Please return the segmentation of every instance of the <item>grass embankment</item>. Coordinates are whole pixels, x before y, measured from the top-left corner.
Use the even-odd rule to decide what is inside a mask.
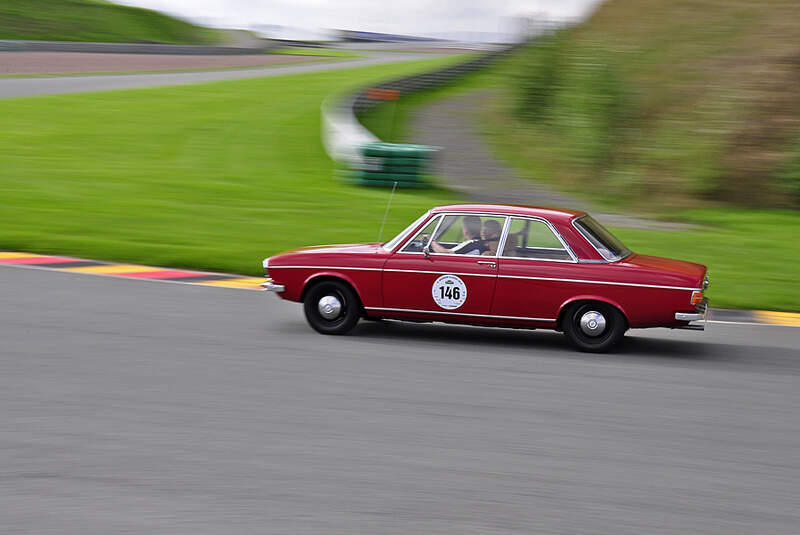
[[[376,240],[389,192],[341,184],[333,179],[334,166],[322,149],[320,138],[320,104],[326,96],[367,84],[448,64],[460,58],[452,57],[364,68],[179,87],[0,100],[0,116],[4,117],[0,138],[0,248],[172,266],[186,266],[259,275],[263,256],[303,245]],[[448,192],[429,190],[396,193],[384,237],[400,230],[429,207],[454,200]]]
[[[23,2],[11,1],[0,1],[0,39],[68,41],[103,42],[152,42],[178,44],[218,44],[223,40],[221,33],[215,30],[194,25],[152,10],[115,4],[99,0],[27,0]]]
[[[508,68],[488,124],[496,149],[529,177],[552,182],[563,189],[592,194],[608,204],[624,207],[636,204],[651,211],[668,213],[679,207],[725,203],[739,206],[800,208],[800,158],[792,154],[800,154],[800,99],[796,98],[800,74],[800,22],[795,1],[767,0],[758,3],[651,0],[636,2],[613,0],[603,3],[585,25],[559,33],[520,53]]]

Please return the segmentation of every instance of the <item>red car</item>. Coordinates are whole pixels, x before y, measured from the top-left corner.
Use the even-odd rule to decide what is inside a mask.
[[[309,325],[323,334],[343,334],[352,330],[360,318],[457,323],[487,326],[560,330],[579,350],[599,352],[613,348],[629,328],[659,327],[703,329],[703,324],[689,324],[705,318],[707,303],[703,293],[708,285],[705,265],[633,253],[590,216],[582,212],[525,206],[465,204],[433,208],[387,243],[320,246],[302,248],[265,259],[266,288],[291,301],[302,302]]]

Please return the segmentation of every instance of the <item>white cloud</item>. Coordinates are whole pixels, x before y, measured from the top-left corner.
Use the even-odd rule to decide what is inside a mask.
[[[503,33],[513,31],[515,16],[540,14],[552,19],[576,18],[585,15],[599,0],[437,0],[370,1],[365,0],[119,0],[121,3],[154,9],[183,17],[208,25],[231,28],[250,28],[257,25],[276,25],[310,29],[327,28],[348,29],[414,35],[426,35],[456,32],[486,32]]]

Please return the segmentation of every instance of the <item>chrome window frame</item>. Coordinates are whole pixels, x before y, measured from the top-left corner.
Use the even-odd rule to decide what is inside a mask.
[[[633,250],[627,249],[627,254],[609,260],[594,244],[586,235],[585,231],[575,223],[591,215],[585,213],[572,219],[571,224],[573,227],[581,236],[597,253],[602,259],[598,261],[593,259],[587,259],[582,261],[585,263],[613,263],[621,261],[633,254]]]
[[[428,210],[414,222],[410,224],[398,234],[390,240],[382,244],[379,244],[382,249],[393,252],[403,245],[411,233],[419,227],[418,225],[424,225],[428,221],[432,211]],[[393,247],[386,247],[390,244],[395,241],[396,239],[398,244]],[[416,225],[414,224],[420,222]]]
[[[544,223],[547,226],[562,245],[564,250],[569,254],[571,260],[559,259],[530,258],[526,257],[508,256],[499,255],[498,258],[531,261],[569,263],[573,264],[578,263],[578,259],[567,242],[549,220],[539,216],[515,215],[508,216],[507,225],[503,237],[502,242],[498,248],[498,252],[503,252],[505,247],[506,240],[512,219],[525,219]]]
[[[445,217],[450,215],[461,216],[465,216],[472,215],[480,217],[505,218],[500,240],[498,243],[498,253],[501,249],[500,246],[504,244],[505,232],[507,229],[511,216],[507,214],[501,213],[455,212],[437,212],[434,217],[441,217],[434,231],[431,235],[431,238],[436,235]],[[451,256],[461,258],[467,257],[472,258],[478,256],[486,258],[499,258],[498,254],[492,255],[473,255],[453,253],[438,253],[430,250],[429,256]],[[424,252],[404,252],[402,245],[394,254],[424,255]]]
[[[403,244],[398,251],[398,254],[424,254],[424,251],[404,251],[405,248],[418,236],[423,232],[430,222],[436,221],[436,225],[433,230],[427,243],[423,247],[423,248],[430,243],[430,239],[435,236],[440,226],[443,219],[444,219],[440,213],[431,218],[426,220],[416,233],[407,240]]]

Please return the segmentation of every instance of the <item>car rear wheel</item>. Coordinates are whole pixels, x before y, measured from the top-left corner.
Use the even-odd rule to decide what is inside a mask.
[[[358,321],[360,313],[360,303],[358,297],[349,285],[336,281],[324,281],[316,284],[308,291],[304,301],[304,309],[306,318],[310,326],[315,330],[323,334],[341,335],[347,333],[353,329]]]
[[[627,328],[626,320],[620,311],[614,307],[601,302],[585,302],[573,305],[568,309],[563,320],[563,328],[565,336],[572,345],[581,351],[599,353],[608,351],[620,343]]]

